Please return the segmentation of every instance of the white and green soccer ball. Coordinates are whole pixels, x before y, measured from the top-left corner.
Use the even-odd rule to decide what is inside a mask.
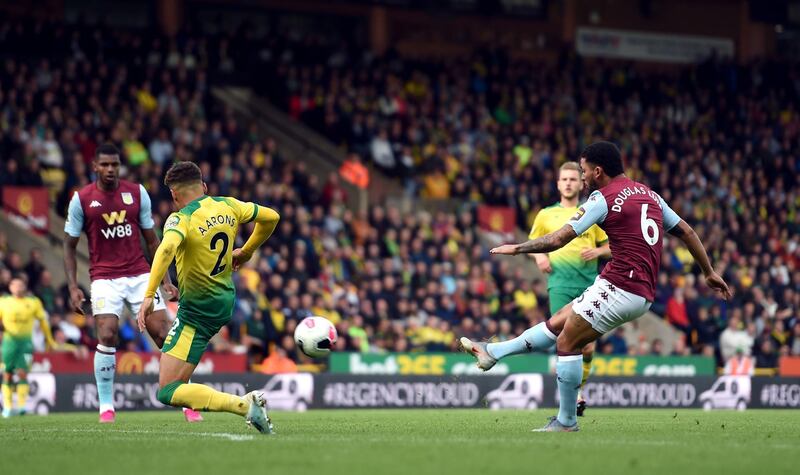
[[[304,318],[297,326],[294,333],[294,340],[299,350],[306,355],[312,358],[316,358],[326,356],[330,352],[338,338],[337,330],[333,324],[328,320],[322,317],[316,316]]]

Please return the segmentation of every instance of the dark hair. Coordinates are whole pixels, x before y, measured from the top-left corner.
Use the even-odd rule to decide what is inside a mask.
[[[180,161],[173,164],[167,172],[164,181],[165,185],[171,188],[177,185],[192,184],[202,182],[202,173],[199,167],[194,163],[190,161]]]
[[[625,172],[624,169],[620,151],[616,145],[610,142],[604,141],[600,141],[591,144],[585,148],[581,155],[586,161],[602,168],[608,177],[615,177]]]
[[[112,143],[105,143],[100,145],[96,148],[95,155],[95,159],[99,158],[101,154],[102,155],[115,156],[119,157],[120,153],[119,149]]]

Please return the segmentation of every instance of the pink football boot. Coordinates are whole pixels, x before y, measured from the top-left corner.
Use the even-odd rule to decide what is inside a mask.
[[[102,423],[114,423],[115,421],[115,411],[111,410],[107,410],[103,412],[102,412],[99,417],[99,422]]]
[[[200,413],[190,408],[183,408],[183,411],[186,421],[191,423],[198,422],[202,422],[203,418]]]

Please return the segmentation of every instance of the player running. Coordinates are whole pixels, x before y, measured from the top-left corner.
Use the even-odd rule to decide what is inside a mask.
[[[38,320],[46,341],[47,348],[54,348],[55,344],[42,302],[37,297],[26,295],[27,289],[26,283],[22,278],[16,277],[9,282],[9,288],[11,295],[0,298],[0,318],[4,332],[2,343],[2,365],[3,377],[2,384],[3,406],[2,417],[7,418],[15,414],[25,415],[25,405],[29,390],[27,375],[33,360],[33,344],[32,339],[34,320]],[[18,411],[13,411],[12,390],[14,373],[17,377],[16,391]]]
[[[573,432],[579,429],[576,416],[576,401],[581,378],[581,349],[613,329],[644,314],[653,302],[656,278],[660,265],[663,231],[667,231],[682,240],[704,273],[706,284],[727,299],[733,295],[723,279],[714,271],[704,247],[693,229],[675,213],[657,193],[625,176],[620,152],[613,143],[597,142],[588,146],[580,156],[584,181],[592,192],[589,198],[568,223],[556,231],[524,243],[504,245],[491,249],[490,253],[509,255],[550,252],[561,248],[597,223],[608,234],[613,257],[595,281],[571,306],[567,305],[548,321],[532,327],[512,341],[521,347],[528,346],[541,351],[557,345],[557,381],[560,399],[558,415],[551,418],[546,426],[535,431],[552,432]],[[462,339],[465,349],[475,356],[481,369],[487,370],[496,363],[493,345]]]
[[[178,212],[172,213],[165,222],[163,240],[155,254],[151,275],[137,319],[139,329],[143,332],[156,302],[158,285],[173,259],[176,258],[180,299],[178,314],[168,334],[162,350],[160,366],[158,400],[165,404],[207,411],[228,412],[244,416],[247,423],[263,433],[272,433],[272,424],[266,412],[266,402],[262,393],[254,391],[242,396],[219,392],[206,385],[188,383],[211,337],[230,321],[235,297],[232,273],[249,260],[256,249],[269,238],[278,223],[279,215],[272,209],[226,197],[208,197],[200,169],[193,162],[178,162],[170,168],[165,178]],[[252,235],[242,247],[232,250],[239,226],[251,222],[256,222]]]
[[[580,296],[593,282],[597,276],[598,258],[609,258],[611,254],[606,233],[596,225],[592,225],[589,229],[563,247],[548,254],[533,254],[540,270],[548,275],[549,310],[551,316]],[[580,165],[575,161],[565,163],[560,167],[557,185],[561,200],[553,205],[543,209],[537,214],[528,239],[534,239],[544,236],[561,228],[578,210],[579,198],[583,188]],[[590,373],[595,344],[591,343],[583,348],[582,356],[583,360],[581,385],[582,389]],[[515,344],[505,345],[501,343],[493,346],[492,355],[497,359],[513,354],[519,347]],[[582,416],[586,405],[579,392],[577,411],[578,416]]]
[[[76,248],[82,232],[86,233],[89,248],[92,310],[95,317],[98,342],[94,358],[94,370],[97,388],[101,423],[114,423],[115,409],[113,403],[113,387],[116,364],[115,354],[118,341],[119,320],[126,302],[133,314],[138,312],[147,283],[150,269],[140,243],[140,233],[144,238],[151,257],[160,243],[153,229],[150,198],[143,186],[119,179],[120,153],[113,144],[104,144],[97,148],[92,166],[98,179],[75,193],[70,201],[65,226],[64,261],[71,303],[74,310],[81,313],[84,296],[77,283]],[[163,298],[157,293],[154,313],[148,318],[147,327],[150,335],[158,346],[162,346],[169,329],[169,323]],[[173,300],[178,298],[178,292],[167,274],[163,280],[163,286]],[[183,411],[188,422],[203,421],[199,413],[188,409]]]

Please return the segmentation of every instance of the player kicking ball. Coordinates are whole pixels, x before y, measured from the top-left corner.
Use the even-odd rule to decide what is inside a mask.
[[[565,306],[552,318],[529,329],[512,341],[521,348],[529,345],[536,350],[544,351],[555,345],[557,350],[557,383],[560,397],[558,414],[536,432],[574,432],[579,430],[576,414],[576,402],[581,380],[581,349],[608,332],[643,315],[650,307],[654,299],[656,278],[660,265],[663,232],[666,231],[682,240],[702,270],[707,285],[727,299],[733,296],[725,281],[714,271],[704,247],[693,229],[675,213],[657,193],[625,176],[620,152],[613,143],[597,142],[588,146],[580,156],[584,182],[592,192],[589,198],[568,223],[556,231],[524,243],[504,245],[491,249],[492,254],[516,255],[526,253],[547,253],[561,248],[597,223],[609,236],[612,259],[592,285],[570,305]],[[462,338],[462,347],[477,358],[479,368],[486,370],[495,365],[494,344],[479,343]]]
[[[585,232],[560,249],[547,254],[533,254],[538,266],[543,273],[547,274],[550,316],[556,315],[559,310],[579,297],[593,282],[597,276],[598,266],[598,257],[609,258],[611,254],[606,233],[598,225],[593,225]],[[560,196],[559,202],[542,210],[537,214],[528,239],[536,239],[561,228],[578,210],[579,198],[583,188],[580,165],[575,161],[565,163],[560,167],[557,186]],[[581,389],[585,385],[591,370],[591,366],[595,345],[591,343],[582,348],[582,370]],[[512,354],[520,348],[514,343],[495,345],[493,356],[497,358]],[[582,416],[587,405],[578,392],[577,415]]]
[[[74,194],[69,204],[65,227],[64,260],[71,304],[75,312],[83,313],[84,296],[77,283],[76,249],[82,232],[86,233],[89,248],[92,310],[95,318],[98,343],[94,358],[94,370],[99,403],[99,423],[111,423],[115,421],[113,390],[120,317],[126,304],[134,315],[139,311],[150,268],[140,244],[140,234],[144,237],[148,251],[152,255],[160,243],[154,231],[150,198],[142,185],[119,179],[120,152],[113,144],[104,144],[97,148],[93,162],[93,169],[97,179]],[[163,344],[170,325],[161,293],[156,293],[155,311],[147,321],[148,332],[160,349]],[[177,299],[178,293],[168,276],[164,276],[163,285],[172,300]],[[200,414],[188,408],[184,413],[187,422],[202,422]]]
[[[160,363],[158,398],[163,404],[205,411],[228,412],[245,417],[247,424],[266,434],[272,433],[273,427],[266,410],[266,401],[260,392],[254,391],[242,396],[224,393],[202,384],[192,384],[189,380],[204,352],[211,337],[230,321],[235,298],[235,289],[232,279],[232,272],[238,270],[273,232],[279,220],[279,214],[272,209],[226,197],[206,196],[207,189],[198,166],[191,162],[178,162],[169,169],[165,178],[178,212],[172,213],[165,222],[163,240],[156,251],[149,280],[137,318],[140,331],[144,331],[157,302],[157,289],[173,259],[176,259],[180,297],[178,314],[164,342]],[[239,226],[251,222],[256,222],[253,233],[241,248],[233,249]]]

